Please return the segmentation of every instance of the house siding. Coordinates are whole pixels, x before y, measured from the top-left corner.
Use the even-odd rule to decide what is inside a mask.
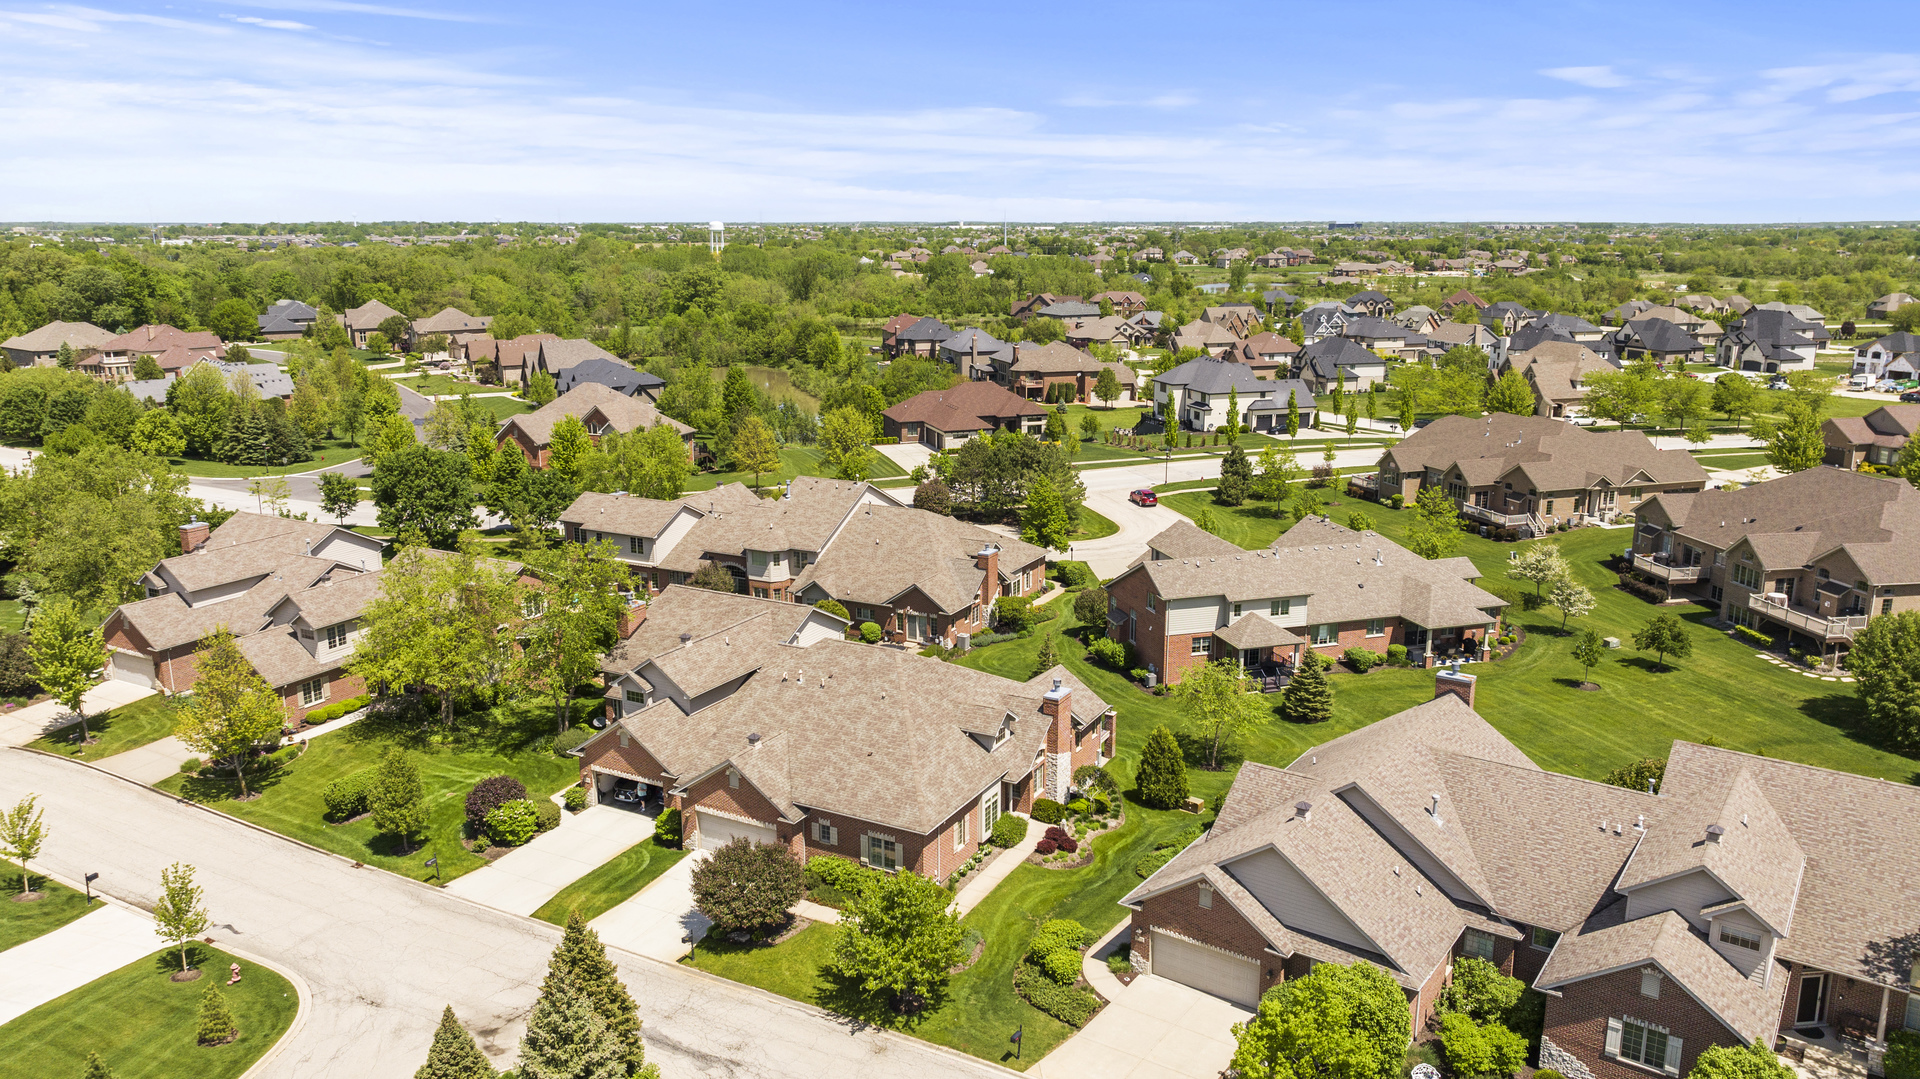
[[[1684,1077],[1702,1052],[1712,1045],[1736,1046],[1743,1040],[1698,1003],[1670,977],[1663,980],[1659,999],[1651,999],[1640,994],[1641,971],[1652,964],[1639,965],[1564,986],[1558,996],[1547,996],[1543,1035],[1584,1062],[1598,1079],[1643,1079],[1658,1072],[1604,1055],[1608,1018],[1633,1017],[1665,1028],[1683,1041],[1678,1073]]]
[[[1300,976],[1289,969],[1293,962],[1270,952],[1266,941],[1225,898],[1215,894],[1211,908],[1200,907],[1198,884],[1190,884],[1146,900],[1131,915],[1131,957],[1137,969],[1149,969],[1152,957],[1152,930],[1158,928],[1253,960],[1261,965],[1260,988],[1263,993],[1289,976]]]

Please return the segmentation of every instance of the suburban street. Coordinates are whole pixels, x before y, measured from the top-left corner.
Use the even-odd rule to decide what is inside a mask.
[[[196,865],[217,943],[262,958],[301,983],[312,993],[284,1047],[257,1074],[270,1077],[408,1077],[421,1065],[442,1007],[450,1003],[498,1067],[511,1066],[559,929],[480,906],[427,886],[315,851],[76,763],[18,750],[0,750],[0,804],[38,793],[50,836],[38,867],[76,885],[87,871],[100,873],[94,890],[151,910],[161,869],[178,860]],[[903,1036],[861,1029],[813,1008],[682,968],[615,951],[613,955],[638,1004],[650,1057],[669,1076],[845,1079],[850,1076],[976,1077],[996,1073],[995,1067]]]

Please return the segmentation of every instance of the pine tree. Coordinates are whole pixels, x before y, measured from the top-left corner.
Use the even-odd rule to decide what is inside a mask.
[[[521,1043],[518,1073],[521,1079],[627,1079],[626,1050],[596,1010],[594,999],[576,977],[562,977],[556,981],[551,975],[529,1019],[527,1031]]]
[[[200,1011],[197,1041],[201,1045],[220,1045],[232,1041],[239,1033],[232,1016],[217,985],[209,984],[203,996]]]
[[[1297,723],[1317,723],[1327,721],[1332,715],[1333,687],[1324,668],[1315,658],[1301,664],[1283,692],[1280,713],[1287,721]]]
[[[113,1073],[101,1059],[97,1053],[90,1050],[83,1079],[114,1079]]]
[[[1060,663],[1055,646],[1054,635],[1050,633],[1045,636],[1039,651],[1036,662],[1036,675],[1051,669]]]
[[[636,1005],[613,964],[607,959],[605,949],[596,932],[587,927],[576,910],[570,916],[560,944],[553,954],[542,992],[558,991],[562,983],[572,980],[593,1000],[596,1013],[607,1028],[610,1035],[622,1045],[627,1069],[623,1075],[637,1076],[655,1071],[647,1066]]]
[[[478,1047],[470,1033],[460,1024],[449,1005],[444,1010],[425,1063],[415,1073],[414,1079],[496,1079],[497,1074]]]
[[[1189,795],[1189,785],[1183,754],[1172,732],[1163,724],[1153,730],[1144,749],[1136,778],[1141,800],[1150,807],[1160,809],[1174,809],[1184,804]]]
[[[1236,441],[1230,448],[1222,463],[1220,482],[1216,492],[1216,499],[1225,506],[1238,506],[1244,504],[1251,493],[1253,482],[1253,471],[1252,466],[1244,451]]]

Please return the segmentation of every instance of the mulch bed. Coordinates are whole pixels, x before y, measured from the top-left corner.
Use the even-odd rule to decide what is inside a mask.
[[[964,876],[956,879],[951,882],[956,891],[982,872],[1005,852],[1006,848],[996,847],[983,843],[982,848],[990,851],[975,868]]]
[[[1094,839],[1125,824],[1125,816],[1123,812],[1104,827],[1094,830],[1090,830],[1085,838],[1079,840],[1079,847],[1074,858],[1063,860],[1047,861],[1045,856],[1035,853],[1028,856],[1027,861],[1045,868],[1061,870],[1083,868],[1095,860],[1092,845]]]
[[[1524,627],[1516,624],[1510,624],[1509,628],[1517,637],[1510,645],[1496,647],[1491,651],[1490,656],[1492,660],[1499,660],[1507,658],[1526,640],[1526,631]]]
[[[174,972],[169,977],[171,982],[182,983],[198,980],[202,976],[203,972],[197,968],[182,972]]]
[[[813,924],[812,920],[796,914],[789,913],[787,922],[777,934],[757,941],[752,940],[750,934],[743,930],[727,934],[723,937],[730,943],[758,947],[772,947],[785,942]]]
[[[960,974],[975,964],[984,953],[985,945],[984,936],[974,946],[970,956],[960,964],[949,969],[949,974]]]
[[[16,903],[34,902],[45,898],[45,893],[34,891],[12,896],[10,901]]]

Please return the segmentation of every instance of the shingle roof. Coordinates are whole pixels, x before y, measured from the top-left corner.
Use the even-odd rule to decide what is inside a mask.
[[[1642,508],[1665,517],[1682,537],[1716,550],[1727,550],[1747,538],[1766,569],[1795,568],[1839,548],[1878,586],[1920,582],[1920,491],[1900,479],[1820,467],[1732,490],[1703,490],[1681,502],[1666,494],[1655,495]]]
[[[27,352],[56,352],[62,343],[70,345],[77,351],[102,349],[109,342],[116,339],[116,334],[87,322],[52,321],[35,329],[8,339],[0,347]]]
[[[927,341],[936,343],[945,340],[953,335],[953,331],[945,324],[939,320],[930,316],[921,318],[896,334],[896,341],[905,342]]]
[[[1154,381],[1171,387],[1184,386],[1195,391],[1210,394],[1224,394],[1233,391],[1257,393],[1262,390],[1271,391],[1274,387],[1273,382],[1261,380],[1257,372],[1250,366],[1229,360],[1200,357],[1180,365],[1157,377]]]
[[[996,427],[1006,420],[1029,416],[1045,416],[1045,405],[1021,397],[991,382],[975,381],[961,383],[945,390],[928,390],[895,404],[884,411],[883,415],[899,423],[923,423],[943,432],[977,431]]]
[[[1640,432],[1595,433],[1565,422],[1539,417],[1496,413],[1484,418],[1446,415],[1384,452],[1382,462],[1392,461],[1404,475],[1435,467],[1443,471],[1459,466],[1471,485],[1491,484],[1518,468],[1538,490],[1555,491],[1587,488],[1603,482],[1615,486],[1626,485],[1642,474],[1655,484],[1705,482],[1706,472],[1693,456],[1682,450],[1659,450]]]
[[[841,603],[889,604],[916,587],[945,614],[967,609],[981,597],[984,572],[976,566],[975,556],[990,543],[1002,547],[997,564],[1010,572],[1046,558],[1043,549],[940,514],[912,507],[867,506],[857,509],[818,558],[796,579],[795,588],[804,591],[814,587]],[[999,594],[997,580],[988,594]]]
[[[1367,365],[1383,365],[1387,362],[1381,357],[1346,337],[1325,337],[1305,347],[1301,354],[1317,377],[1328,380],[1343,376],[1339,369]]]
[[[1791,936],[1796,891],[1805,862],[1803,852],[1749,772],[1742,771],[1727,783],[1703,787],[1666,798],[1659,825],[1650,829],[1621,873],[1615,888],[1624,892],[1700,870],[1706,871],[1746,904],[1751,912],[1778,935]],[[1710,827],[1722,829],[1716,842],[1709,833]]]
[[[657,388],[665,385],[665,380],[658,375],[638,370],[618,360],[596,358],[586,360],[561,370],[555,379],[557,393],[564,395],[579,385],[588,382],[599,383],[625,396],[633,396],[644,388]]]
[[[1148,549],[1131,564],[1135,565],[1154,559],[1156,554],[1163,559],[1186,559],[1240,555],[1246,552],[1230,542],[1199,528],[1183,517],[1150,539],[1147,545]]]
[[[727,498],[709,491],[685,500],[706,513],[685,538],[658,562],[661,566],[681,572],[694,572],[704,552],[740,556],[745,550],[822,552],[856,507],[862,503],[899,504],[890,495],[866,483],[801,476],[789,481],[784,498],[757,499],[740,487]]]
[[[600,670],[618,675],[631,672],[649,660],[681,647],[679,637],[683,632],[701,637],[747,625],[741,637],[772,641],[789,641],[815,609],[808,606],[685,585],[668,585],[646,607],[646,617],[634,631],[602,658]]]
[[[591,413],[597,413],[617,430],[624,433],[650,428],[661,423],[668,424],[683,436],[691,434],[694,429],[662,414],[648,402],[622,394],[598,382],[582,382],[570,391],[531,413],[509,418],[503,425],[502,434],[510,427],[524,431],[535,446],[544,446],[550,443],[554,427],[563,417],[574,416],[584,419]]]
[[[113,338],[99,346],[99,351],[159,354],[176,347],[191,350],[219,349],[221,340],[213,333],[204,331],[186,332],[166,324],[148,324]]]
[[[1097,371],[1102,364],[1088,353],[1061,342],[1051,342],[1045,345],[1015,344],[1013,352],[1014,357],[1008,369],[1015,372],[1055,373],[1066,372],[1076,373]]]
[[[577,364],[597,359],[619,363],[619,359],[591,341],[583,339],[540,340],[536,350],[539,364],[544,370],[555,375]]]
[[[1665,320],[1652,318],[1629,321],[1626,328],[1633,335],[1634,343],[1649,351],[1659,353],[1677,353],[1697,351],[1703,348],[1700,342],[1676,325]]]
[[[389,318],[402,315],[397,311],[376,299],[358,307],[347,310],[342,316],[343,323],[347,328],[357,330],[363,329],[371,331],[377,329],[380,324]]]
[[[472,316],[450,306],[426,318],[414,320],[411,325],[412,331],[416,336],[437,333],[472,333],[484,331],[493,321],[493,316]]]

